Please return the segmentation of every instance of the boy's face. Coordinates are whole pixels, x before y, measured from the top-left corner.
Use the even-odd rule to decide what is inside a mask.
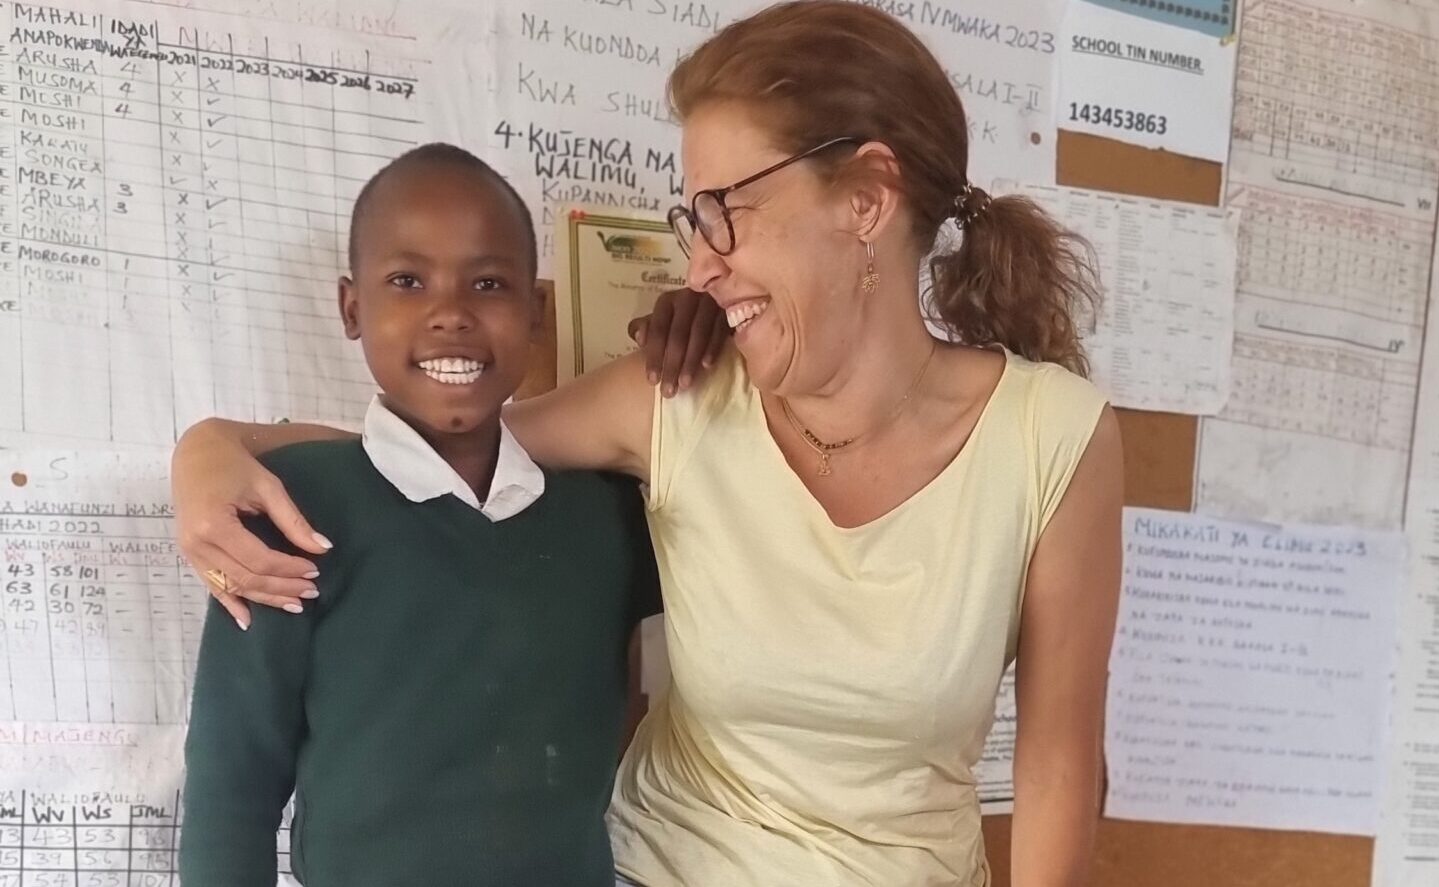
[[[525,230],[510,196],[486,177],[453,165],[435,164],[396,169],[377,184],[359,221],[354,278],[340,278],[340,306],[347,337],[361,340],[368,365],[385,395],[387,405],[427,436],[471,432],[493,417],[525,377],[529,343],[538,318],[534,277]]]

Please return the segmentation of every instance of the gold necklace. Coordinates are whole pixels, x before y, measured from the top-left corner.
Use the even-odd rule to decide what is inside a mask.
[[[818,468],[818,475],[823,477],[832,475],[831,462],[831,455],[853,444],[872,433],[892,423],[901,413],[910,398],[918,388],[937,349],[937,340],[932,340],[932,347],[908,389],[892,412],[885,420],[861,433],[839,442],[827,442],[822,440],[801,423],[784,398],[777,398],[786,417],[801,437],[819,457]]]

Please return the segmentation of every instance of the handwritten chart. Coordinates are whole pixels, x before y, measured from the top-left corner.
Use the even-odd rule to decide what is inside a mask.
[[[160,800],[126,792],[62,793],[20,791],[0,791],[0,887],[178,887],[179,836],[183,818],[178,791]],[[289,875],[289,815],[279,835],[281,873]],[[280,883],[292,883],[286,876]]]
[[[165,462],[162,457],[98,453],[28,453],[0,452],[0,673],[0,722],[183,725],[206,602],[175,545]]]
[[[0,4],[0,445],[30,448],[1,453],[0,488],[0,885],[175,885],[185,725],[205,598],[174,546],[165,458],[153,455],[189,423],[208,413],[265,421],[286,417],[358,421],[374,387],[333,315],[334,280],[344,267],[349,210],[360,185],[383,163],[436,131],[424,77],[437,53],[395,18],[319,4],[212,3],[207,11],[145,1],[74,6]],[[79,453],[34,449],[47,444],[100,447]]]
[[[1375,205],[1431,211],[1439,182],[1439,146],[1433,137],[1439,124],[1439,58],[1432,16],[1418,8],[1366,15],[1353,13],[1353,4],[1336,5],[1314,0],[1279,0],[1246,4],[1232,132],[1235,160],[1311,190],[1359,197]]]
[[[175,852],[183,817],[178,804],[182,773],[184,729],[206,599],[198,583],[183,566],[173,542],[164,459],[125,453],[0,453],[0,886],[175,885]],[[287,827],[281,833],[282,851],[288,839]]]
[[[994,719],[981,756],[974,769],[976,788],[983,815],[1012,814],[1015,794],[1013,765],[1018,733],[1018,719],[1015,683],[1015,670],[1012,664],[1002,678],[996,700]]]
[[[1235,396],[1224,416],[1227,421],[1314,435],[1395,454],[1407,453],[1411,435],[1423,301],[1413,294],[1426,292],[1430,228],[1428,223],[1384,212],[1257,188],[1247,188],[1233,195],[1232,204],[1242,210],[1244,222],[1240,244],[1241,279],[1246,298],[1243,310],[1244,332],[1235,338]],[[1293,302],[1295,292],[1305,293],[1303,305]]]
[[[172,521],[162,482],[155,482],[151,501],[112,501],[52,502],[10,491],[0,496],[0,537],[4,546],[0,572],[0,605],[5,615],[0,636],[0,721],[184,724],[205,603],[172,538]]]
[[[674,61],[726,25],[769,4],[752,0],[722,0],[708,3],[606,2],[581,4],[562,0],[506,0],[491,6],[496,60],[474,76],[491,84],[482,118],[493,121],[484,136],[496,162],[502,164],[537,211],[537,227],[546,261],[554,254],[552,208],[564,202],[663,215],[684,190],[678,161],[679,131],[666,103],[664,81]],[[1053,183],[1055,172],[1053,85],[1056,34],[1062,3],[1055,0],[1015,4],[992,0],[971,0],[960,9],[941,4],[868,2],[894,14],[921,36],[943,63],[969,115],[971,174],[979,182],[1002,176],[1027,182]]]
[[[1228,522],[1172,512],[1126,509],[1125,574],[1116,641],[1111,657],[1106,747],[1109,764],[1107,815],[1119,818],[1373,834],[1379,810],[1380,759],[1388,712],[1397,588],[1403,574],[1404,538],[1396,533]]]
[[[1439,732],[1439,310],[1430,307],[1406,507],[1405,533],[1410,547],[1408,584],[1400,599],[1399,660],[1395,677],[1394,714],[1381,823],[1375,847],[1372,882],[1375,887],[1421,887],[1439,881],[1439,820],[1433,813],[1439,806],[1439,786],[1431,776],[1439,770],[1439,746],[1433,739]],[[1439,292],[1439,276],[1435,276],[1430,292]]]
[[[1439,16],[1417,7],[1339,5],[1326,0],[1247,4],[1240,47],[1228,202],[1241,213],[1232,398],[1224,413],[1202,425],[1196,481],[1198,507],[1218,515],[1392,528],[1399,526],[1415,399],[1439,177]]]
[[[1094,380],[1119,407],[1210,415],[1220,410],[1229,396],[1235,277],[1235,218],[1221,210],[1071,189],[1005,184],[999,189],[1029,196],[1094,246],[1103,294],[1100,314],[1084,342],[1091,361]]]
[[[0,433],[12,442],[82,440],[121,444],[164,444],[199,417],[214,413],[246,419],[321,417],[357,421],[373,388],[357,352],[340,338],[333,310],[334,279],[343,267],[350,202],[371,172],[422,138],[422,62],[367,47],[327,48],[292,31],[229,30],[227,17],[188,16],[188,25],[146,14],[152,7],[131,3],[102,14],[9,3],[0,12],[0,183],[0,289],[0,413]],[[54,384],[61,365],[66,385]]]

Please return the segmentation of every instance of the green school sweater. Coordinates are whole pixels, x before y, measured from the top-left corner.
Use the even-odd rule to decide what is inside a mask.
[[[336,544],[319,562],[318,597],[298,616],[255,605],[251,630],[243,632],[213,600],[204,626],[187,746],[180,874],[186,887],[273,887],[276,880],[276,829],[293,789],[297,811],[291,837],[292,867],[306,887],[387,887],[422,883],[430,887],[613,887],[612,859],[603,819],[619,754],[626,695],[627,639],[638,619],[658,610],[657,580],[638,491],[628,479],[587,472],[547,473],[545,495],[520,514],[496,524],[450,494],[418,505],[405,499],[370,463],[359,441],[302,444],[276,451],[264,459],[312,522]],[[271,525],[253,528],[272,546],[289,548]]]

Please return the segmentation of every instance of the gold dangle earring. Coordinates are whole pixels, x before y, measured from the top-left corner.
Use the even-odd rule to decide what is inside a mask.
[[[874,248],[872,242],[865,242],[867,257],[867,263],[866,272],[862,278],[861,284],[864,292],[868,294],[876,291],[879,280],[879,276],[875,268],[874,261],[875,261]]]

